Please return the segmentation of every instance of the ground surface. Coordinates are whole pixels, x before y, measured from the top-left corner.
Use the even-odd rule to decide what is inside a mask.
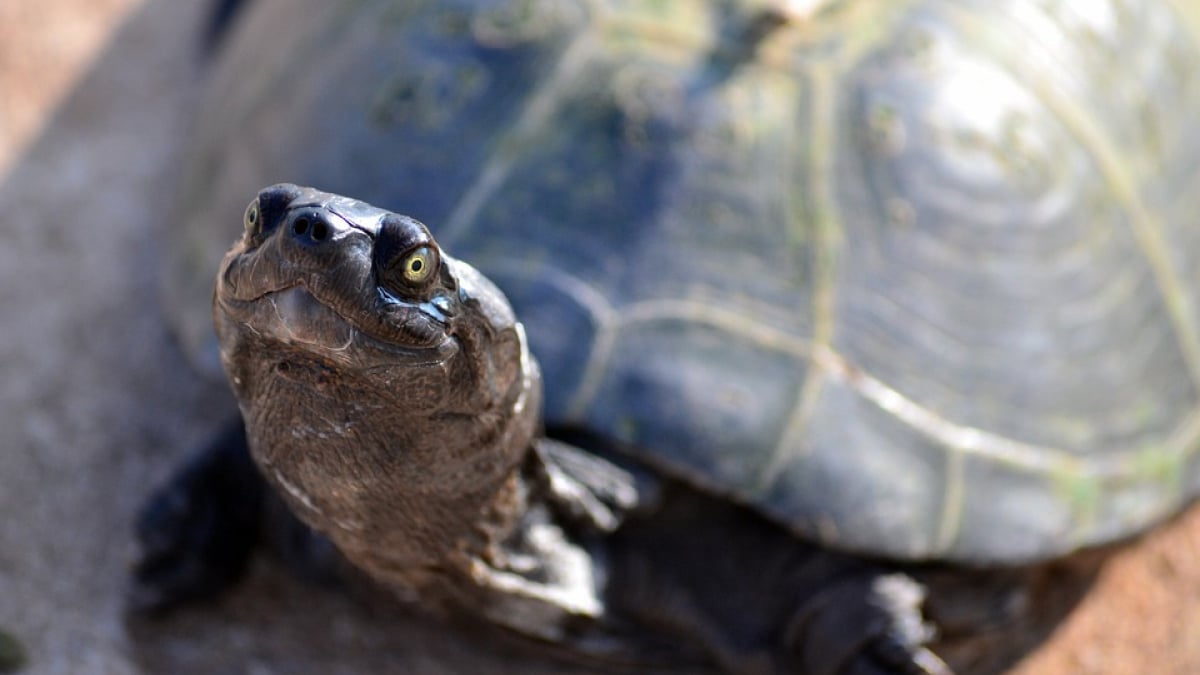
[[[18,637],[30,653],[26,673],[284,673],[381,672],[426,672],[557,672],[558,665],[520,663],[509,646],[471,642],[426,621],[381,614],[340,595],[307,588],[279,575],[270,562],[260,562],[244,593],[152,627],[127,623],[120,612],[126,566],[133,552],[128,525],[138,501],[180,455],[229,410],[223,390],[188,373],[170,340],[156,292],[155,246],[164,232],[190,98],[199,79],[194,59],[198,0],[5,0],[0,3],[0,278],[0,412],[0,629]],[[1200,673],[1200,513],[1195,510],[1114,557],[1079,609],[1018,673]]]

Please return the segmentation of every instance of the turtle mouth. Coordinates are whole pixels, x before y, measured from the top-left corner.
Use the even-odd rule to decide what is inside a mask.
[[[269,327],[276,338],[283,342],[325,347],[334,350],[346,350],[353,341],[355,330],[349,321],[335,310],[320,301],[302,285],[297,285],[264,294],[257,302],[269,305],[275,319],[269,322]]]
[[[289,347],[315,353],[345,363],[359,362],[363,365],[430,365],[444,363],[460,348],[454,335],[442,334],[425,345],[394,340],[390,335],[382,334],[371,325],[361,326],[354,316],[347,316],[309,290],[301,280],[279,288],[255,294],[252,298],[220,297],[218,304],[220,310],[258,336]]]
[[[348,319],[330,306],[322,302],[298,281],[291,285],[258,293],[247,299],[225,297],[220,300],[221,309],[257,334],[284,344],[329,351],[346,351],[355,340],[356,329]]]

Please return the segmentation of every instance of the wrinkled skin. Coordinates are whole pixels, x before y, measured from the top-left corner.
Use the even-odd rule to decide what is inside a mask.
[[[387,582],[420,588],[448,560],[464,574],[512,531],[525,499],[515,477],[535,430],[540,393],[539,374],[525,350],[512,312],[493,287],[468,267],[448,258],[440,262],[426,228],[409,219],[372,210],[348,200],[290,188],[268,191],[250,208],[248,234],[229,254],[217,284],[215,313],[226,370],[240,400],[255,458],[268,479],[303,521],[330,537],[353,561]],[[400,269],[406,255],[417,257],[407,263],[419,267],[420,282],[408,281]]]

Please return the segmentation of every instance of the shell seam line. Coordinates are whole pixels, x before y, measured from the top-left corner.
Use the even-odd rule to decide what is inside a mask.
[[[568,409],[568,416],[577,421],[593,401],[603,380],[605,367],[611,357],[619,331],[635,324],[667,320],[675,320],[708,325],[729,334],[745,336],[765,348],[806,358],[810,352],[809,342],[781,330],[762,326],[741,313],[722,309],[700,301],[684,299],[655,299],[636,302],[618,309],[610,307],[604,312],[591,312],[596,324],[596,337],[587,359],[584,374]]]
[[[602,313],[590,303],[582,303],[596,319],[598,331],[614,336],[622,329],[634,324],[668,320],[680,320],[704,324],[732,335],[747,338],[764,348],[807,358],[828,376],[844,384],[854,392],[922,435],[958,453],[983,457],[1012,466],[1046,474],[1071,473],[1105,479],[1124,477],[1135,473],[1137,464],[1144,454],[1086,460],[1060,448],[1027,443],[944,419],[877,378],[865,372],[827,345],[815,344],[781,329],[754,322],[753,317],[703,302],[679,298],[640,301],[619,309],[606,306]],[[1200,409],[1196,409],[1180,424],[1163,446],[1167,457],[1184,459],[1200,453]],[[590,383],[579,388],[574,402],[580,411],[590,404],[603,376],[603,366],[611,354],[612,341],[598,338],[589,357],[585,371],[591,373]],[[572,298],[579,294],[563,289]]]
[[[845,383],[855,392],[921,434],[960,453],[984,457],[1012,466],[1051,475],[1067,473],[1094,476],[1098,478],[1119,478],[1134,473],[1136,463],[1143,453],[1131,458],[1113,457],[1086,460],[1058,448],[1022,442],[972,427],[951,422],[916,403],[885,383],[861,370],[835,351],[823,345],[814,345],[814,359],[835,378]],[[1200,410],[1196,410],[1173,432],[1166,445],[1168,455],[1183,458],[1195,455],[1200,444]]]
[[[476,180],[465,190],[461,199],[439,229],[441,240],[448,242],[456,241],[463,230],[474,221],[486,203],[505,181],[520,155],[513,151],[514,146],[522,146],[526,140],[535,138],[541,130],[547,127],[569,82],[576,80],[585,63],[595,50],[596,42],[593,32],[585,31],[575,38],[562,54],[552,74],[538,88],[520,112],[510,131],[499,140]]]
[[[1011,466],[1050,475],[1067,474],[1089,475],[1103,479],[1124,477],[1135,473],[1138,461],[1143,455],[1085,459],[1059,448],[1023,442],[945,419],[906,396],[881,380],[865,372],[827,345],[815,344],[780,329],[757,323],[741,313],[686,299],[663,299],[634,303],[614,312],[611,326],[614,336],[619,329],[634,324],[665,320],[682,320],[704,324],[733,335],[748,338],[761,347],[808,358],[830,377],[844,384],[855,393],[888,413],[918,433],[955,452],[983,457]],[[1187,458],[1200,452],[1200,409],[1197,409],[1177,427],[1163,446],[1167,457]]]
[[[570,420],[579,421],[597,393],[615,342],[616,333],[620,323],[614,308],[604,296],[581,279],[558,268],[531,269],[519,264],[499,265],[500,274],[527,281],[540,280],[550,283],[583,310],[593,324],[594,338],[585,361],[584,371],[579,383],[567,406],[567,415]]]
[[[812,72],[813,89],[811,149],[807,156],[808,174],[813,177],[812,194],[814,200],[812,225],[815,253],[813,274],[813,344],[831,344],[833,329],[833,300],[835,260],[838,252],[836,206],[831,147],[835,140],[834,118],[836,105],[832,72],[814,68]],[[802,444],[795,442],[795,437],[806,425],[815,407],[824,383],[824,372],[815,366],[810,348],[807,368],[796,399],[769,460],[761,470],[753,490],[759,492],[766,490],[774,483],[786,463],[804,451]],[[792,221],[789,230],[802,222]]]
[[[961,529],[965,499],[965,455],[959,452],[946,451],[947,463],[942,498],[941,512],[932,550],[934,554],[944,553],[950,549]]]
[[[1005,65],[1009,73],[1029,86],[1036,96],[1087,149],[1096,162],[1104,180],[1124,206],[1132,234],[1149,266],[1168,314],[1194,386],[1200,387],[1200,326],[1185,303],[1184,287],[1170,257],[1169,251],[1160,234],[1157,220],[1147,209],[1140,196],[1134,179],[1121,163],[1117,150],[1085,115],[1082,109],[1049,86],[1040,74],[1015,64],[1009,55],[990,40],[982,39],[977,42],[989,54]],[[947,7],[947,12],[954,22],[967,29],[970,35],[982,36],[988,33],[977,20],[958,9]]]

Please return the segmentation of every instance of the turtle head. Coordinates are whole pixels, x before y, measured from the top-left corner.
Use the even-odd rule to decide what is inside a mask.
[[[425,225],[409,217],[379,209],[359,201],[289,184],[264,188],[245,210],[245,232],[224,259],[217,282],[216,309],[285,347],[328,359],[346,367],[450,360],[457,355],[483,361],[493,356],[490,352],[462,353],[461,339],[494,338],[519,329],[508,303],[497,289],[473,268],[444,254]]]
[[[213,309],[223,364],[240,402],[255,460],[304,521],[331,536],[353,558],[355,548],[380,549],[411,562],[438,557],[432,550],[476,527],[479,506],[504,488],[528,448],[540,415],[540,377],[526,347],[523,331],[502,293],[472,267],[445,254],[421,222],[355,200],[284,183],[262,190],[245,210],[245,232],[224,258],[217,280]],[[462,512],[464,523],[440,522]]]

